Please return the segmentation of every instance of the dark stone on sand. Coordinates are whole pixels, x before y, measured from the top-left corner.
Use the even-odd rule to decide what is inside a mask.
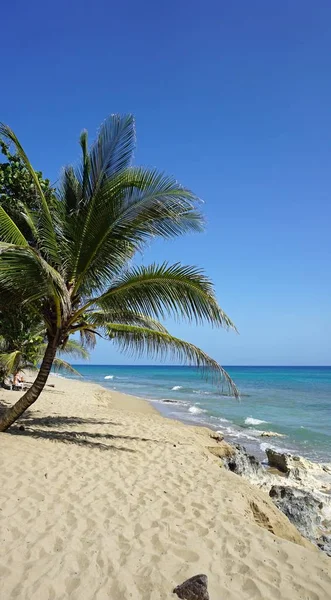
[[[207,589],[208,581],[207,575],[202,574],[194,576],[184,582],[173,590],[173,593],[177,594],[178,597],[183,600],[209,600],[209,594]]]

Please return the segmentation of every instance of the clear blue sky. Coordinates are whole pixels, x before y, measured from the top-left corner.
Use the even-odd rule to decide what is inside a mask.
[[[15,129],[36,167],[55,180],[62,165],[77,159],[79,151],[77,141],[82,128],[87,127],[92,139],[101,121],[111,112],[133,112],[137,120],[137,163],[155,166],[173,174],[205,200],[206,233],[151,246],[142,258],[145,262],[166,260],[201,265],[214,280],[220,304],[236,323],[241,336],[204,327],[167,323],[173,332],[201,346],[224,364],[331,364],[331,333],[330,232],[331,84],[331,3],[327,0],[297,0],[273,2],[262,0],[239,0],[235,2],[172,0],[165,3],[92,1],[25,2],[16,0],[1,7],[1,80],[0,119]],[[92,356],[95,363],[121,363],[133,360],[119,356],[110,343],[102,342]]]

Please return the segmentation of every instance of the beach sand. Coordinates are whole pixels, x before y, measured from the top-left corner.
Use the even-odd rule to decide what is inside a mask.
[[[331,560],[304,539],[264,493],[243,479],[221,467],[221,462],[207,447],[217,446],[208,429],[188,426],[162,417],[145,401],[104,389],[94,384],[50,377],[55,389],[48,387],[26,417],[21,419],[26,431],[13,427],[11,433],[0,434],[0,596],[2,600],[110,600],[170,600],[173,588],[198,572],[208,574],[210,600],[276,599],[299,600],[327,600],[331,598]],[[19,393],[0,390],[0,400],[12,402]]]

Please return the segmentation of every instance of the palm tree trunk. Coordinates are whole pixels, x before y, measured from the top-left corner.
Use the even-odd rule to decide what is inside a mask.
[[[0,432],[6,431],[38,398],[44,388],[50,372],[56,354],[58,343],[58,335],[57,335],[49,340],[42,362],[39,372],[33,384],[23,396],[17,401],[15,405],[6,410],[0,421]]]

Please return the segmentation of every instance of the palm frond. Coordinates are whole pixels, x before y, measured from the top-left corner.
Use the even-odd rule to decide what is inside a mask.
[[[170,356],[180,362],[195,366],[202,369],[205,376],[210,377],[217,385],[224,382],[228,385],[229,391],[232,395],[238,398],[239,393],[234,383],[229,375],[219,364],[200,349],[194,345],[168,334],[158,331],[153,331],[147,328],[109,323],[107,328],[109,338],[118,344],[121,350],[134,354],[142,355],[147,354],[154,358],[160,358],[164,359]]]
[[[133,115],[129,114],[124,115],[112,114],[102,124],[96,140],[91,149],[89,154],[90,170],[90,189],[93,194],[98,190],[105,179],[109,179],[116,175],[130,166],[136,141],[135,128],[135,121]]]
[[[215,297],[212,283],[199,269],[189,266],[183,266],[178,263],[170,266],[166,263],[159,265],[154,264],[147,267],[136,267],[125,273],[118,279],[117,284],[110,288],[96,300],[96,304],[102,307],[104,311],[126,310],[157,318],[163,318],[168,315],[196,321],[198,323],[206,321],[212,325],[235,329],[234,325],[230,319],[219,306]]]
[[[33,168],[24,150],[15,134],[7,125],[0,123],[0,135],[15,145],[17,153],[25,166],[33,181],[40,204],[40,224],[39,239],[41,239],[43,244],[43,248],[47,256],[55,262],[55,264],[60,264],[60,259],[58,253],[57,242],[54,225],[48,202],[42,189],[37,174]]]
[[[69,354],[75,358],[80,358],[85,360],[90,358],[90,355],[88,351],[79,341],[75,340],[68,340],[63,347],[60,348],[58,352],[61,354]]]
[[[30,210],[28,206],[22,204],[21,209],[21,213],[20,213],[22,218],[28,226],[30,230],[34,240],[38,243],[39,243],[39,239],[38,222],[37,215],[36,215]]]
[[[92,324],[95,327],[103,329],[110,322],[120,324],[135,325],[162,332],[167,333],[166,328],[157,320],[142,314],[139,314],[128,311],[122,310],[105,311],[101,310],[94,310],[87,317],[88,322]]]
[[[88,152],[88,135],[85,129],[81,134],[80,139],[80,143],[82,150],[82,180],[81,184],[82,194],[82,202],[86,201],[87,197],[88,189],[89,185],[90,165],[90,160]]]
[[[11,374],[15,372],[19,363],[21,355],[21,351],[17,350],[9,353],[1,353],[0,356],[0,364],[5,371],[9,374]]]
[[[0,243],[0,290],[15,297],[15,295],[25,302],[29,302],[51,296],[55,302],[57,298],[62,306],[63,314],[66,315],[70,305],[70,299],[68,291],[62,278],[58,272],[52,266],[30,247],[23,247]]]
[[[89,281],[91,286],[101,288],[105,281],[110,281],[112,277],[122,269],[124,264],[132,257],[134,253],[150,240],[156,237],[170,238],[191,231],[202,231],[203,219],[196,207],[198,199],[191,191],[183,187],[174,179],[154,170],[135,168],[126,171],[111,180],[106,181],[93,200],[94,206],[87,217],[86,209],[81,209],[74,224],[75,228],[74,236],[79,240],[75,253],[77,257],[73,278],[77,279],[76,290],[85,281]]]
[[[79,206],[79,204],[82,198],[82,188],[80,183],[77,178],[73,166],[68,166],[63,169],[59,191],[59,196],[61,200],[63,206],[65,210],[65,214],[66,218],[67,218],[74,213],[74,216]]]
[[[89,231],[94,229],[93,223],[98,212],[98,207],[97,203],[98,193],[104,182],[110,180],[128,167],[131,163],[133,150],[135,143],[135,134],[134,119],[132,115],[111,115],[101,126],[97,139],[87,157],[87,139],[84,135],[81,144],[83,151],[83,164],[76,172],[76,176],[84,193],[84,200],[81,207],[81,214],[83,218],[81,224],[77,222],[74,231],[79,231],[78,245],[74,254],[75,258],[72,277],[75,278],[82,253],[86,245]]]
[[[54,369],[56,372],[61,371],[67,372],[67,373],[82,377],[82,375],[71,365],[67,362],[57,357],[54,358],[53,365]]]
[[[93,349],[96,345],[96,339],[97,335],[95,331],[94,332],[90,325],[85,323],[80,326],[78,325],[75,331],[79,331],[80,336],[80,340],[83,347],[87,349]]]
[[[22,233],[19,228],[7,213],[1,205],[0,207],[0,240],[7,243],[14,244],[20,246],[27,246],[28,243],[25,237]]]

